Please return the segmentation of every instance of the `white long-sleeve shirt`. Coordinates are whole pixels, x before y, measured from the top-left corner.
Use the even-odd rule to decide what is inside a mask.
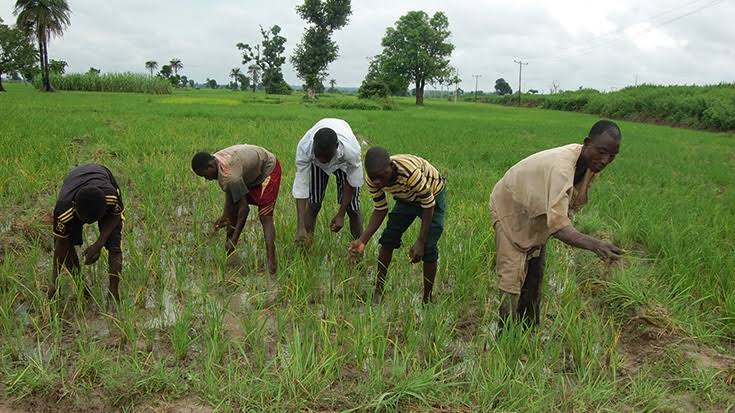
[[[361,160],[361,147],[348,123],[340,119],[326,118],[317,122],[300,140],[297,147],[295,160],[296,166],[296,172],[292,190],[294,198],[299,199],[309,198],[309,192],[311,177],[310,169],[312,164],[323,170],[326,174],[333,174],[338,168],[346,173],[348,184],[356,188],[361,187],[364,181]],[[335,156],[326,164],[320,162],[314,155],[313,149],[314,133],[323,128],[328,128],[334,130],[338,138],[338,146]]]

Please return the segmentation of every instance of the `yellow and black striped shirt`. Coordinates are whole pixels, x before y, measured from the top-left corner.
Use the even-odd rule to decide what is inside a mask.
[[[373,200],[375,210],[384,210],[388,208],[386,193],[391,193],[396,200],[419,203],[422,208],[432,208],[435,204],[435,197],[444,189],[444,182],[437,169],[424,159],[415,155],[401,154],[390,157],[396,171],[396,178],[394,182],[382,188],[377,188],[368,176],[366,183]]]

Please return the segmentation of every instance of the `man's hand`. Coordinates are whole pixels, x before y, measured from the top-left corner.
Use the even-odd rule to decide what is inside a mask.
[[[229,223],[229,219],[225,216],[223,216],[216,221],[215,220],[214,226],[214,230],[215,232],[222,228],[226,227]]]
[[[344,225],[344,214],[337,213],[330,223],[330,230],[336,233],[340,231]]]
[[[348,247],[348,252],[352,255],[362,254],[363,253],[365,248],[365,244],[359,239],[358,239],[351,242],[349,248]]]
[[[90,265],[94,263],[99,259],[102,246],[102,244],[94,243],[88,247],[84,250],[83,254],[85,258],[84,263],[86,265]]]
[[[416,242],[412,247],[409,252],[409,257],[411,261],[411,263],[417,263],[423,258],[424,252],[424,243],[419,241],[416,241]]]
[[[361,259],[365,248],[365,244],[359,239],[358,239],[351,242],[348,248],[348,264],[353,265],[357,264]]]
[[[609,262],[614,262],[621,258],[624,253],[625,252],[611,243],[601,240],[597,242],[592,251],[596,254],[603,260]]]

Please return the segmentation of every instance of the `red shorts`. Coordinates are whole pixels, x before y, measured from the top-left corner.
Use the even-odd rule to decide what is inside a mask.
[[[280,187],[281,175],[281,169],[280,162],[277,160],[274,168],[271,174],[257,187],[250,188],[246,198],[249,204],[256,205],[259,207],[259,216],[272,216],[277,199]]]

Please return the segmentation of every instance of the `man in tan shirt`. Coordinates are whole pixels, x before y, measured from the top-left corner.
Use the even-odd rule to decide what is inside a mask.
[[[249,204],[256,204],[259,209],[259,217],[263,228],[267,254],[269,272],[274,275],[277,269],[275,243],[275,230],[273,216],[280,186],[281,172],[280,163],[272,153],[261,147],[253,145],[241,144],[223,149],[212,155],[206,152],[199,152],[192,158],[192,169],[197,175],[209,180],[217,180],[221,188],[226,194],[223,216],[215,222],[215,230],[227,226],[226,250],[228,255],[233,253],[249,213]]]
[[[538,325],[540,312],[541,285],[544,268],[546,242],[552,236],[567,244],[595,252],[602,260],[611,261],[619,259],[624,252],[611,243],[577,232],[570,219],[587,202],[589,187],[594,177],[613,161],[619,150],[621,131],[613,121],[601,120],[594,124],[583,144],[572,144],[539,152],[524,159],[509,169],[493,190],[490,201],[496,246],[496,268],[501,299],[500,309],[501,327],[510,315],[516,320]]]

